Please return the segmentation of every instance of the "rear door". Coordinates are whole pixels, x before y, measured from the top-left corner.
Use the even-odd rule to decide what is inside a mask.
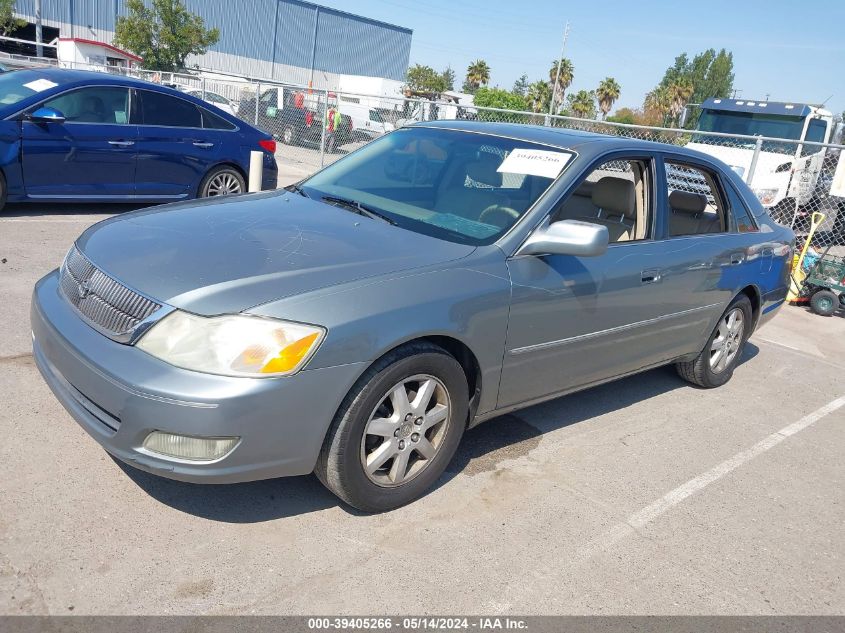
[[[134,194],[138,129],[130,120],[130,88],[113,86],[91,86],[73,90],[51,98],[29,109],[30,113],[40,107],[50,107],[62,113],[67,118],[62,123],[22,121],[22,144],[21,157],[25,190],[28,196],[52,198],[120,199]]]
[[[182,198],[195,196],[201,180],[222,154],[225,135],[231,133],[226,130],[203,129],[202,108],[189,101],[176,96],[149,90],[137,90],[140,121],[138,128],[138,158],[136,176],[136,194],[140,197],[163,197]]]

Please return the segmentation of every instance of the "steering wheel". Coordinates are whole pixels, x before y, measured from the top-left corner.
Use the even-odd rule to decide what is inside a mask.
[[[479,222],[493,225],[505,229],[509,228],[520,218],[520,214],[512,208],[501,205],[494,204],[483,210],[478,219]]]

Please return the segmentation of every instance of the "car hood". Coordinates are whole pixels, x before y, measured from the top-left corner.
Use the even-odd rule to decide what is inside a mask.
[[[239,312],[274,300],[335,285],[459,259],[471,253],[475,248],[432,238],[291,193],[273,192],[253,195],[174,204],[116,216],[89,228],[77,241],[78,248],[100,269],[128,286],[151,297],[188,311],[206,315]]]

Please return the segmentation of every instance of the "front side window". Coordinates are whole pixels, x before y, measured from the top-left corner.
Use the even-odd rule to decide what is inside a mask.
[[[575,155],[570,151],[497,136],[442,129],[410,127],[382,137],[303,182],[301,186],[306,194],[315,199],[338,198],[354,201],[378,211],[403,228],[451,241],[476,245],[492,243],[513,226],[570,163]]]
[[[184,127],[201,128],[203,123],[199,108],[192,103],[180,98],[165,94],[151,91],[141,90],[139,92],[141,99],[142,120],[144,125],[149,125],[173,127]]]
[[[649,195],[651,178],[650,163],[640,160],[614,159],[599,165],[553,210],[551,221],[574,220],[606,225],[611,243],[648,239],[652,213],[652,202]]]
[[[669,237],[720,233],[727,230],[725,207],[717,185],[716,177],[708,171],[696,166],[668,160],[665,164],[668,187]]]
[[[806,140],[812,142],[821,143],[825,143],[828,126],[827,122],[821,119],[810,119],[806,135]],[[802,148],[802,157],[819,152],[823,149],[819,146],[811,145],[804,145]]]
[[[118,87],[88,87],[64,93],[35,107],[49,107],[61,112],[69,123],[125,124],[129,122],[129,89]]]

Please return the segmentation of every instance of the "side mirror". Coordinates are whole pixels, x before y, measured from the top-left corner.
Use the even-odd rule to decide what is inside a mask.
[[[602,255],[606,252],[609,242],[607,226],[574,220],[564,220],[541,226],[533,232],[517,253],[517,255],[570,255],[582,257],[589,257]]]
[[[65,115],[62,112],[50,107],[40,107],[29,115],[29,119],[34,122],[43,123],[63,123],[66,119]]]

